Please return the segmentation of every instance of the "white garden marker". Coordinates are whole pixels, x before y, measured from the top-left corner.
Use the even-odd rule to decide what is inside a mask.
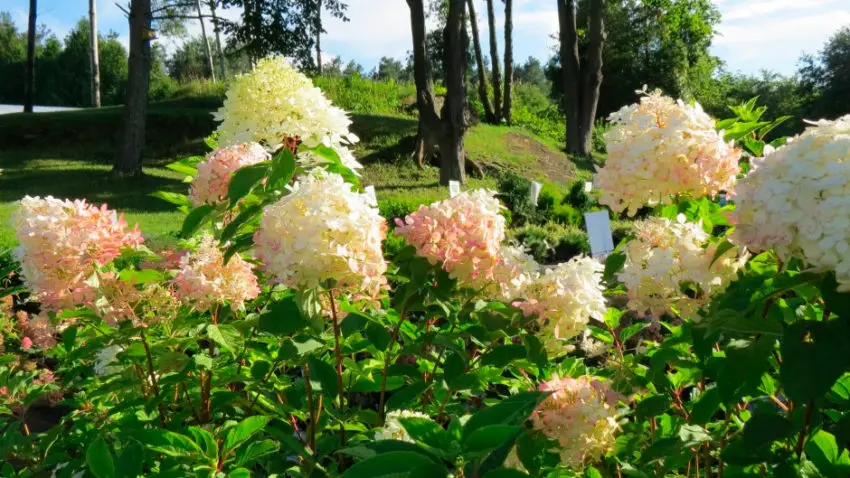
[[[373,185],[369,185],[364,188],[364,192],[367,196],[369,200],[370,205],[373,206],[377,206],[378,202],[377,203],[376,192],[375,188]]]
[[[533,181],[532,180],[530,190],[530,200],[533,205],[537,206],[539,198],[540,193],[543,185],[539,182]]]
[[[584,191],[585,193],[589,193],[591,192],[593,187],[593,183],[589,181],[586,181],[584,185]]]
[[[609,215],[608,210],[585,213],[584,214],[591,252],[591,256],[595,258],[600,258],[605,256],[613,251],[614,247]]]
[[[457,181],[452,180],[450,181],[449,182],[449,190],[450,198],[454,198],[456,196],[460,194],[460,183]]]

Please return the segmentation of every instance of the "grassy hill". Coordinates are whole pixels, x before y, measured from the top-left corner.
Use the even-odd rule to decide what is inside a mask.
[[[203,138],[216,128],[211,113],[221,99],[200,97],[153,103],[148,116],[147,146],[143,179],[117,181],[110,177],[111,159],[120,130],[122,107],[31,115],[13,114],[0,116],[0,213],[0,248],[12,245],[15,239],[8,223],[15,201],[26,195],[51,195],[62,198],[82,198],[95,203],[105,203],[125,213],[131,223],[138,222],[154,248],[172,243],[183,217],[168,204],[147,195],[157,189],[184,193],[187,187],[180,175],[163,167],[180,156],[206,153]],[[334,84],[327,88],[329,95],[345,108],[354,111],[352,129],[361,139],[355,152],[364,164],[363,185],[375,184],[382,212],[386,217],[401,214],[421,204],[448,197],[448,191],[438,184],[438,170],[432,167],[418,168],[410,157],[416,132],[416,119],[408,114],[410,101],[405,88],[394,88],[394,97],[369,85],[346,89],[344,85]],[[564,185],[578,177],[586,177],[587,173],[577,167],[550,142],[519,128],[479,124],[470,129],[466,142],[467,155],[483,165],[488,175],[484,178],[471,178],[468,187],[495,187],[498,175],[511,171],[529,178]],[[369,102],[369,98],[384,98],[384,103]]]

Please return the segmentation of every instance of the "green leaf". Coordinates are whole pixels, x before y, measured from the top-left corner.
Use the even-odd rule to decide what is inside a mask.
[[[614,279],[616,274],[622,270],[627,258],[625,253],[621,251],[615,251],[606,258],[603,275],[603,280],[610,282]]]
[[[229,452],[240,446],[265,427],[272,418],[268,416],[257,415],[246,418],[229,431],[226,437],[223,450]]]
[[[684,424],[679,431],[679,437],[684,447],[693,447],[711,441],[711,435],[702,427],[698,425]]]
[[[268,361],[260,360],[253,363],[250,372],[252,377],[257,380],[263,380],[271,369],[271,365]]]
[[[387,351],[391,340],[391,336],[386,327],[370,321],[367,325],[365,331],[365,337],[379,350]]]
[[[231,177],[228,190],[228,198],[232,207],[241,199],[247,195],[255,185],[268,175],[269,171],[269,165],[267,161],[256,164],[243,167],[236,171]]]
[[[798,321],[787,328],[781,347],[783,360],[780,369],[780,374],[787,396],[796,402],[803,402],[821,397],[828,392],[833,385],[850,365],[850,353],[847,354],[846,337],[850,336],[850,326],[844,318],[824,322],[806,321]]]
[[[537,405],[548,396],[548,393],[540,392],[524,392],[511,396],[496,404],[487,408],[481,410],[474,414],[465,424],[462,431],[462,437],[465,439],[478,429],[490,425],[519,425],[525,422]]]
[[[419,382],[402,388],[392,394],[386,402],[386,410],[388,411],[408,408],[409,404],[410,404],[423,395],[430,387],[429,383]]]
[[[279,449],[279,444],[271,440],[264,440],[262,441],[250,443],[245,449],[237,453],[236,461],[238,465],[247,465],[267,455],[277,452]]]
[[[355,464],[345,471],[342,478],[427,478],[425,477],[436,478],[448,476],[448,470],[443,466],[436,463],[422,454],[410,451],[394,451],[375,456]]]
[[[233,237],[243,225],[259,215],[262,210],[262,205],[256,204],[248,207],[239,214],[223,228],[220,239],[221,243],[225,243]]]
[[[839,448],[834,436],[826,431],[819,430],[809,439],[804,448],[807,458],[813,462],[819,471],[829,478],[843,478],[849,476],[850,470],[850,458],[847,451]]]
[[[603,476],[599,470],[592,466],[586,469],[584,474],[585,478],[603,478]]]
[[[378,441],[364,442],[356,446],[340,450],[345,454],[364,460],[382,454],[393,452],[410,452],[419,454],[439,465],[444,462],[430,451],[416,444],[407,441],[391,440],[376,440]]]
[[[194,167],[180,161],[166,164],[166,168],[167,168],[176,172],[184,174],[188,176],[195,176],[198,172],[197,168]]]
[[[481,366],[485,365],[494,366],[498,368],[503,368],[513,361],[525,358],[527,355],[527,351],[524,345],[518,344],[508,344],[495,347],[485,354],[481,359]]]
[[[250,478],[252,475],[249,469],[243,468],[238,468],[233,470],[228,474],[228,478]]]
[[[714,415],[720,408],[721,401],[718,389],[715,387],[706,390],[697,398],[693,405],[690,416],[690,422],[696,424],[702,425],[711,421]]]
[[[638,403],[635,410],[635,415],[638,420],[644,420],[660,415],[669,409],[671,404],[671,398],[667,395],[656,395],[645,399]]]
[[[181,457],[190,456],[196,454],[202,454],[203,450],[191,439],[183,435],[160,429],[146,429],[133,431],[133,437],[152,450],[173,457]]]
[[[528,477],[529,475],[514,469],[510,468],[497,468],[490,471],[483,475],[483,478],[519,478]]]
[[[777,414],[759,413],[755,413],[746,423],[743,432],[742,438],[745,445],[752,448],[758,448],[789,437],[793,434],[793,427],[790,421],[786,418]]]
[[[308,324],[302,315],[295,300],[294,296],[288,296],[280,300],[271,303],[267,308],[259,317],[258,326],[259,330],[265,332],[279,336],[287,336],[306,327]]]
[[[191,207],[191,203],[187,196],[183,194],[176,193],[163,191],[155,191],[157,192],[150,193],[149,196],[161,199],[165,201],[178,206],[182,206]]]
[[[213,435],[208,431],[198,427],[189,427],[188,430],[192,437],[194,442],[198,444],[203,450],[207,457],[216,462],[218,461],[218,446]]]
[[[207,333],[208,337],[221,347],[231,353],[234,358],[240,353],[244,343],[244,339],[240,331],[230,324],[211,324],[207,326]]]
[[[224,258],[225,264],[229,261],[232,256],[240,252],[250,249],[254,244],[253,234],[248,233],[237,236],[233,239],[224,254]]]
[[[496,424],[481,427],[470,433],[463,441],[463,449],[465,454],[484,454],[500,446],[506,442],[516,438],[521,430],[520,426]]]
[[[315,357],[311,356],[307,359],[310,369],[311,382],[319,382],[315,385],[320,385],[322,392],[331,400],[335,399],[339,393],[338,388],[336,371],[333,366]]]
[[[736,246],[727,240],[724,239],[721,243],[719,243],[715,251],[715,253],[710,264],[710,267],[713,266],[716,261],[724,255],[728,251],[736,248]]]
[[[116,475],[114,462],[109,447],[102,438],[98,438],[88,446],[86,453],[86,461],[91,472],[98,478],[112,478]]]
[[[464,373],[466,366],[464,359],[456,352],[450,352],[444,360],[443,369],[446,382],[450,384]]]
[[[275,186],[279,183],[286,185],[291,181],[296,167],[296,161],[294,156],[290,150],[284,147],[277,153],[273,159],[272,171],[271,172],[268,183],[271,186]]]
[[[399,421],[412,439],[438,450],[446,452],[450,450],[453,442],[451,435],[438,424],[432,420],[426,418],[413,417],[409,418],[399,418]]]
[[[116,460],[117,471],[117,476],[121,478],[136,478],[143,473],[144,454],[144,450],[141,444],[134,440],[129,440],[122,449]]]
[[[213,206],[208,204],[204,204],[192,210],[184,220],[181,232],[182,236],[188,238],[193,234],[203,225],[211,219],[211,214],[214,210]]]
[[[726,346],[726,357],[717,379],[717,386],[722,402],[728,404],[734,404],[744,396],[755,393],[761,384],[761,377],[770,367],[769,359],[774,349],[776,340],[771,336],[764,335],[754,340],[733,340]]]

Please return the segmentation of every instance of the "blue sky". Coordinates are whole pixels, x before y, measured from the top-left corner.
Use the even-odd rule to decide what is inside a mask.
[[[842,26],[850,24],[850,0],[714,0],[724,16],[711,51],[725,62],[729,70],[752,74],[764,68],[790,75],[795,71],[798,58],[803,52],[814,53],[821,47],[828,37]],[[381,56],[404,57],[410,48],[409,13],[405,0],[348,0],[350,22],[328,21],[326,27],[328,32],[323,41],[326,57],[339,55],[346,61],[353,58],[370,70]],[[532,55],[544,60],[553,54],[555,42],[551,37],[558,32],[556,4],[551,0],[515,0],[515,57],[519,62]],[[39,0],[39,23],[44,23],[62,39],[80,17],[87,15],[87,2],[83,0]],[[127,44],[127,21],[113,0],[98,0],[99,28],[102,32],[115,30],[123,42]],[[14,21],[25,29],[29,0],[3,0],[0,10],[11,11]],[[486,51],[486,0],[475,0],[480,24]],[[190,22],[190,32],[200,32],[198,22]],[[166,49],[174,49],[176,40],[164,40]],[[499,14],[496,18],[500,32],[503,16]],[[227,16],[238,16],[238,12],[223,12]]]

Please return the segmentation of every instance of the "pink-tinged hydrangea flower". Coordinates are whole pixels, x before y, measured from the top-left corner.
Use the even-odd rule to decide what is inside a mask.
[[[17,325],[23,337],[22,342],[22,348],[28,349],[34,346],[43,349],[49,349],[55,346],[57,343],[56,337],[58,332],[45,313],[41,313],[33,318],[23,310],[16,313]]]
[[[215,204],[226,200],[231,176],[242,167],[259,163],[267,160],[271,157],[259,143],[243,143],[217,149],[207,155],[205,160],[197,165],[198,172],[191,185],[189,193],[189,198],[195,207],[205,204]]]
[[[669,204],[672,196],[681,195],[696,197],[710,196],[731,188],[740,169],[738,163],[741,153],[731,142],[724,142],[722,132],[715,131],[715,121],[703,111],[699,104],[688,105],[664,96],[658,91],[644,94],[639,103],[626,106],[609,116],[613,127],[604,134],[608,157],[603,167],[597,169],[594,182],[601,191],[599,202],[618,212],[625,210],[632,216],[644,205]]]
[[[255,235],[255,255],[263,264],[263,269],[278,282],[293,288],[315,288],[332,279],[336,281],[335,287],[360,296],[375,297],[387,282],[384,276],[387,267],[381,247],[387,228],[385,221],[371,204],[368,196],[354,191],[340,175],[326,172],[322,169],[316,169],[289,186],[290,193],[264,209],[259,228]]]
[[[850,114],[833,121],[820,120],[784,146],[754,162],[752,170],[739,183],[736,189],[736,208],[731,217],[735,227],[731,240],[754,251],[774,249],[780,258],[799,257],[810,265],[835,271],[840,290],[850,292]]]
[[[503,208],[492,191],[477,190],[472,192],[464,192],[450,199],[434,203],[428,206],[423,205],[415,212],[407,216],[404,220],[396,219],[396,233],[416,248],[418,255],[427,259],[433,264],[441,263],[444,270],[465,285],[477,289],[495,280],[495,269],[500,264],[501,244],[505,237],[505,219],[500,213]]]
[[[617,277],[626,287],[629,299],[628,308],[640,314],[650,313],[657,316],[668,312],[686,318],[700,319],[698,312],[713,296],[723,291],[736,277],[736,272],[748,258],[746,254],[733,248],[727,251],[712,264],[719,243],[709,243],[710,236],[705,232],[700,224],[687,222],[682,214],[674,222],[664,218],[652,218],[635,224],[635,237],[626,244],[625,250],[627,258],[623,269]],[[683,289],[691,289],[686,293]]]
[[[357,142],[357,137],[349,131],[350,120],[342,109],[334,106],[312,82],[309,78],[295,70],[281,57],[261,59],[251,72],[237,77],[230,83],[223,106],[214,114],[214,118],[222,123],[218,127],[220,144],[227,145],[250,142],[259,142],[269,149],[273,150],[295,137],[311,148],[320,144],[328,146]]]
[[[548,350],[553,353],[562,353],[570,349],[564,346],[564,341],[580,335],[586,328],[590,318],[602,320],[606,310],[605,299],[603,294],[602,273],[604,267],[598,260],[587,257],[576,257],[567,262],[559,264],[552,268],[545,268],[519,291],[523,299],[513,303],[527,316],[535,316],[540,319],[538,335]]]
[[[27,196],[21,200],[19,207],[13,216],[13,223],[19,245],[15,250],[15,257],[21,264],[23,275],[27,285],[46,310],[55,310],[74,307],[91,298],[93,287],[86,281],[94,272],[95,265],[109,263],[119,255],[122,249],[142,245],[143,239],[138,228],[128,229],[126,220],[105,206],[97,207],[80,200],[73,201]]]
[[[229,303],[234,310],[243,308],[246,301],[256,298],[260,291],[257,279],[250,265],[236,254],[225,265],[223,255],[214,238],[206,234],[201,240],[197,249],[183,256],[176,274],[172,282],[174,286],[174,293],[177,298],[199,310],[206,310],[216,304]]]
[[[414,442],[403,426],[399,419],[408,418],[417,418],[430,419],[430,417],[424,413],[406,410],[396,410],[388,413],[383,427],[375,432],[374,440],[396,440],[410,442]]]
[[[179,308],[179,304],[167,288],[157,283],[151,283],[140,285],[128,280],[121,279],[118,275],[111,272],[103,272],[88,282],[96,287],[93,297],[84,304],[90,308],[107,323],[113,326],[120,322],[129,320],[136,326],[146,326],[175,316]]]
[[[560,454],[562,462],[567,466],[574,469],[582,469],[584,465],[599,460],[614,447],[616,435],[620,428],[618,420],[619,413],[618,404],[622,399],[620,395],[613,391],[608,383],[584,376],[577,379],[569,377],[561,378],[555,376],[552,380],[539,384],[539,391],[553,392],[538,407],[531,416],[533,427],[549,438],[558,442],[558,448],[551,450]]]

